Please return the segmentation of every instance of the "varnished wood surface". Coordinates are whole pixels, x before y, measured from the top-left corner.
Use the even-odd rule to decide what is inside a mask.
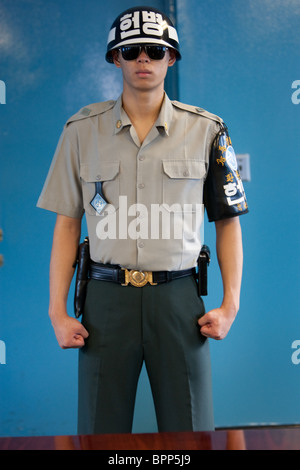
[[[284,428],[263,428],[239,430],[221,430],[213,432],[175,433],[131,434],[98,435],[84,436],[63,436],[0,438],[0,450],[120,450],[146,450],[169,451],[179,450],[183,451],[208,450],[300,450],[300,427]]]

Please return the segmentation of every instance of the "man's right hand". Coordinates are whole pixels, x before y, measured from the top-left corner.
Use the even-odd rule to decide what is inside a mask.
[[[81,232],[81,219],[58,215],[55,226],[52,249],[50,267],[50,292],[49,315],[59,344],[62,349],[73,348],[82,348],[89,334],[82,324],[75,318],[68,315],[66,308],[69,289],[74,273],[74,262],[76,259]]]
[[[59,318],[52,319],[52,323],[59,346],[63,349],[76,348],[82,348],[85,344],[85,339],[90,335],[87,331],[81,323],[81,322],[74,318],[67,315]]]

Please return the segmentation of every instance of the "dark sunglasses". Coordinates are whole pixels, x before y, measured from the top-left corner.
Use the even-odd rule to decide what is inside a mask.
[[[136,60],[139,56],[141,53],[143,49],[145,52],[151,60],[161,60],[164,58],[165,54],[168,49],[166,46],[154,45],[148,45],[144,46],[140,45],[138,46],[124,46],[119,49],[121,52],[123,59],[127,61]]]

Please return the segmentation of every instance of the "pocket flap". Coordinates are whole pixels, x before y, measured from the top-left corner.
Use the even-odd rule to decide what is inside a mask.
[[[117,162],[98,162],[94,164],[82,164],[80,170],[80,177],[86,182],[107,181],[112,180],[116,177],[119,172],[120,162],[116,161]]]
[[[206,169],[205,166],[205,162],[197,160],[163,160],[163,167],[164,171],[170,178],[191,179],[200,179],[204,177]]]

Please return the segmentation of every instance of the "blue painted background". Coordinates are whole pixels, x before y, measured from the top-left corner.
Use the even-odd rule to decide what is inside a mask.
[[[244,183],[251,212],[242,218],[245,263],[240,313],[227,339],[211,343],[214,385],[216,426],[221,427],[271,423],[282,424],[300,423],[299,391],[300,387],[300,355],[291,345],[300,338],[299,279],[299,138],[300,108],[292,83],[300,79],[299,62],[300,0],[205,0],[177,0],[177,17],[183,60],[178,64],[179,100],[205,108],[223,117],[229,128],[236,152],[250,154],[252,181]],[[5,364],[0,364],[0,436],[71,434],[76,433],[77,379],[77,352],[59,350],[48,317],[48,268],[55,215],[34,208],[62,128],[69,116],[88,103],[117,97],[121,90],[120,72],[104,61],[106,36],[113,19],[123,10],[141,2],[116,0],[111,4],[97,0],[50,0],[2,0],[0,6],[0,79],[6,83],[6,104],[0,105],[0,226],[5,234],[0,249],[5,262],[0,271],[0,339],[6,346]],[[143,370],[138,390],[134,432],[151,432],[156,430],[154,411],[147,378]],[[209,272],[209,293],[207,309],[219,305],[222,289],[214,248],[214,226],[206,223],[204,240],[211,246],[213,257]],[[150,5],[163,8],[175,2],[149,1]]]
[[[216,411],[216,421],[219,426],[259,423],[300,423],[299,387],[300,383],[300,368],[291,361],[291,345],[300,335],[299,282],[299,166],[300,106],[292,103],[292,83],[299,78],[300,51],[299,47],[300,1],[234,0],[223,2],[208,0],[202,2],[178,0],[178,17],[184,27],[179,27],[185,60],[180,65],[180,100],[198,104],[223,117],[228,126],[237,153],[250,153],[251,159],[252,182],[245,184],[251,214],[242,218],[245,257],[241,309],[230,335],[224,342],[212,344]],[[213,306],[218,295],[218,277],[215,258],[210,279],[209,308]],[[212,227],[208,227],[205,240],[209,242],[213,234]]]

